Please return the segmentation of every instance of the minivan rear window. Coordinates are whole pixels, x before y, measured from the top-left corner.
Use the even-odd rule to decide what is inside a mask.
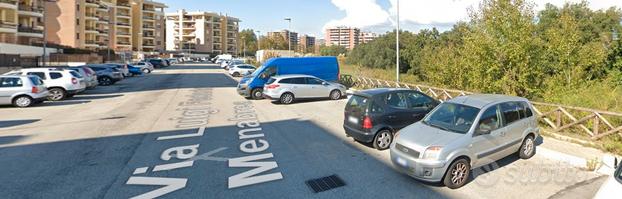
[[[346,110],[359,112],[363,112],[366,110],[368,103],[369,100],[366,97],[358,95],[352,95],[349,100],[346,106]]]

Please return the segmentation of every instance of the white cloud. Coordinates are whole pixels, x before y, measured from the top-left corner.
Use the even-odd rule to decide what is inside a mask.
[[[325,25],[323,29],[330,27],[340,26],[363,27],[367,27],[385,23],[389,20],[389,13],[377,4],[376,0],[330,0],[336,7],[345,12],[346,16],[340,19],[331,20]]]
[[[400,0],[400,20],[405,29],[415,31],[424,28],[436,27],[443,30],[451,27],[451,24],[468,19],[468,8],[475,8],[480,5],[481,0]],[[352,26],[379,32],[387,31],[393,29],[397,0],[389,0],[391,7],[385,10],[374,0],[332,0],[332,3],[341,10],[345,11],[345,18],[333,20],[326,24],[324,28],[339,25]],[[622,0],[588,0],[589,6],[593,10],[606,9],[615,6],[622,9]],[[562,6],[567,2],[577,3],[583,0],[533,0],[537,11],[544,9],[544,4],[549,3],[558,6]]]

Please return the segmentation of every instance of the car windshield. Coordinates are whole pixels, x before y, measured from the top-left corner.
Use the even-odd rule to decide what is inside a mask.
[[[262,70],[260,69],[264,67],[262,65],[262,67],[254,71],[250,76],[254,76],[252,77],[257,76],[264,70]]]
[[[424,124],[444,130],[463,134],[467,133],[473,124],[476,117],[480,110],[480,109],[473,107],[460,104],[450,103],[443,103],[438,107],[423,120]]]

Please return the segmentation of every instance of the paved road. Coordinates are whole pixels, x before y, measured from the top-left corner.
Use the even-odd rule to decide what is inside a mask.
[[[307,101],[291,105],[278,105],[266,100],[248,101],[235,92],[236,81],[217,67],[210,65],[184,65],[171,67],[146,76],[128,79],[115,86],[97,88],[68,101],[49,103],[26,109],[0,107],[0,197],[5,198],[146,198],[161,196],[169,198],[363,198],[546,198],[570,187],[574,189],[582,182],[594,179],[597,175],[537,155],[528,161],[509,157],[475,172],[473,179],[463,188],[454,191],[436,184],[422,183],[394,171],[388,157],[388,151],[378,151],[344,136],[342,126],[344,101]],[[342,179],[345,186],[315,194],[305,181],[335,175]]]

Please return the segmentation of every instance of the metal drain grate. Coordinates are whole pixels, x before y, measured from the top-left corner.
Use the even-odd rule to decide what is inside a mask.
[[[123,116],[119,116],[117,117],[112,117],[102,118],[99,120],[111,120],[122,119],[127,118]]]
[[[344,181],[336,175],[332,175],[326,177],[308,180],[306,183],[315,193],[317,193],[344,186],[346,185]]]

